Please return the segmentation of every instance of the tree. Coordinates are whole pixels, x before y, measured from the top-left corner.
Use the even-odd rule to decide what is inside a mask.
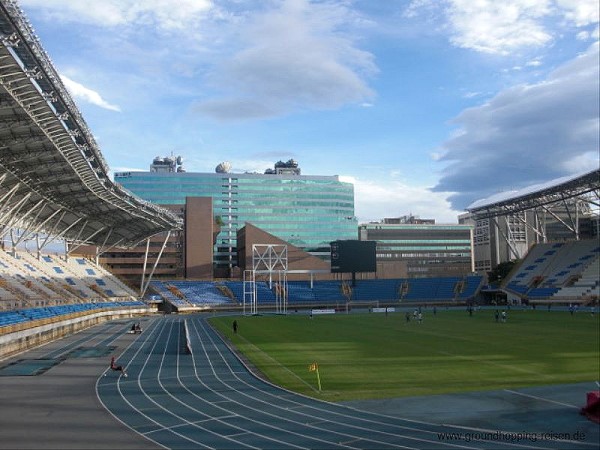
[[[488,279],[491,284],[500,284],[517,264],[518,264],[519,260],[513,260],[509,261],[503,262],[497,265],[492,271],[488,272]]]

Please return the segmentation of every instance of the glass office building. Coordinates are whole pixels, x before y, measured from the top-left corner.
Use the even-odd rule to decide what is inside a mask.
[[[357,239],[357,221],[354,215],[354,188],[351,183],[341,182],[337,176],[303,176],[294,161],[291,167],[283,167],[285,163],[278,162],[273,170],[269,170],[265,173],[231,173],[220,163],[216,173],[192,173],[173,168],[166,170],[160,165],[152,164],[150,172],[123,172],[115,174],[115,181],[128,190],[146,200],[161,205],[185,205],[187,197],[209,197],[213,199],[213,213],[221,228],[216,242],[214,256],[216,267],[237,266],[236,241],[237,230],[248,222],[303,250],[325,258],[329,257],[329,243],[336,239]]]

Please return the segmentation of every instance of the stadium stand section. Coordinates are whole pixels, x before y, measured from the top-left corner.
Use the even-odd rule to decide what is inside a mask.
[[[164,301],[173,306],[174,309],[179,310],[183,310],[192,308],[192,304],[186,300],[183,294],[176,288],[165,281],[155,280],[150,283],[150,289]]]
[[[347,281],[313,281],[312,285],[307,281],[288,281],[287,286],[287,299],[289,307],[299,307],[337,305],[348,302],[359,304],[370,303],[439,303],[464,303],[474,300],[483,282],[483,277],[474,275],[462,277],[406,279],[357,280],[353,289]],[[206,308],[220,307],[229,308],[241,305],[244,301],[244,284],[240,281],[211,282],[207,281],[153,281],[151,285],[155,293],[171,304],[175,309]],[[255,283],[257,304],[270,307],[276,303],[278,286],[276,282],[270,287],[267,281],[259,281]]]
[[[526,257],[513,272],[506,282],[504,287],[507,292],[527,301],[551,300],[555,301],[584,303],[598,300],[600,293],[599,267],[600,247],[598,240],[582,240],[576,241],[538,244],[531,248]]]
[[[67,260],[55,255],[45,255],[38,259],[33,255],[27,252],[8,253],[0,250],[0,309],[15,308],[29,306],[40,306],[97,301],[136,300],[136,294],[119,280],[104,269],[83,258],[71,258]]]
[[[193,306],[203,307],[231,305],[231,301],[232,299],[225,294],[222,289],[223,285],[217,283],[209,282],[176,281],[172,281],[171,285],[176,287]]]
[[[65,260],[56,255],[45,255],[38,259],[27,252],[9,253],[0,250],[0,358],[73,332],[101,321],[150,313],[152,309],[145,303],[137,299],[135,293],[115,277],[102,268],[83,258],[72,258]]]

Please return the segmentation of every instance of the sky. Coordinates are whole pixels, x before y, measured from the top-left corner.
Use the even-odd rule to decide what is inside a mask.
[[[410,214],[452,224],[471,202],[503,192],[598,168],[600,124],[599,67],[599,4],[598,0],[309,0],[19,0],[21,6],[88,124],[112,172],[148,169],[154,156],[182,155],[187,172],[212,172],[221,161],[231,162],[233,172],[263,172],[279,160],[296,159],[304,175],[337,175],[355,185],[355,213],[360,223]]]

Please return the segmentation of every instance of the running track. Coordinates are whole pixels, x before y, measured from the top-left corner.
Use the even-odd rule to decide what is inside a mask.
[[[476,431],[376,414],[300,396],[260,380],[248,370],[201,315],[189,316],[168,316],[148,320],[143,334],[133,341],[119,358],[119,362],[127,362],[128,379],[111,372],[98,379],[96,386],[98,398],[115,417],[131,429],[161,446],[168,448],[263,449],[386,449],[413,448],[417,449],[478,448],[498,449],[551,448],[589,449],[598,447],[594,442],[539,440],[441,440],[439,433],[461,433]]]

